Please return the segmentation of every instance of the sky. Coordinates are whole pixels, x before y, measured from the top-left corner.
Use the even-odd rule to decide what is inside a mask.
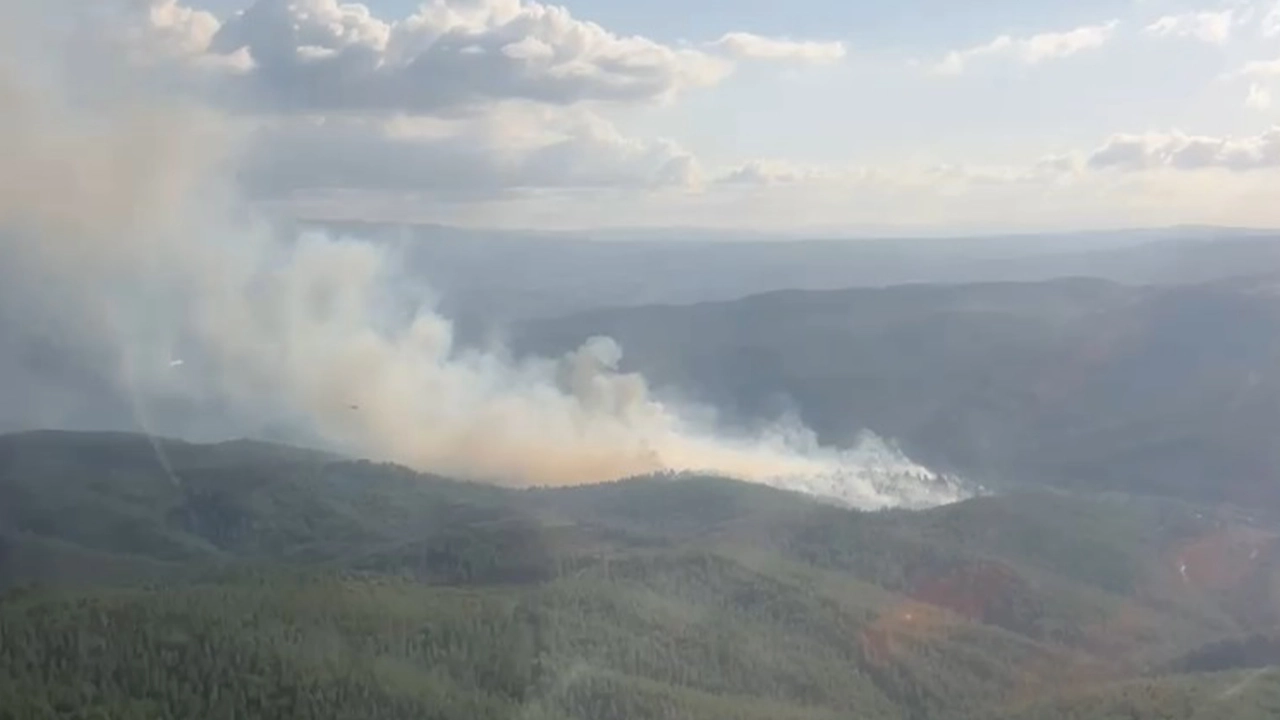
[[[264,208],[304,217],[426,222],[515,228],[696,227],[852,234],[902,228],[961,233],[1203,224],[1280,227],[1280,0],[988,0],[984,2],[833,0],[570,0],[563,5],[519,0],[371,0],[366,4],[316,0],[119,0],[117,10],[89,25],[138,77],[176,99],[197,103],[233,121],[239,132],[234,172],[243,193]]]

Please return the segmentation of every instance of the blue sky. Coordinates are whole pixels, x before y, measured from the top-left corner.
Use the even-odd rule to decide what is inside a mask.
[[[344,124],[344,141],[387,156],[435,158],[437,149],[406,145],[405,135],[457,132],[474,146],[492,147],[505,176],[484,178],[496,196],[469,206],[444,201],[418,169],[395,170],[398,207],[465,220],[468,212],[514,224],[573,213],[586,225],[602,220],[579,210],[583,188],[608,175],[606,194],[591,201],[625,223],[654,216],[649,209],[632,218],[625,208],[654,207],[690,223],[725,224],[740,220],[726,194],[729,185],[754,208],[770,208],[770,223],[785,223],[801,202],[816,208],[800,214],[818,224],[896,224],[908,209],[936,225],[1122,225],[1183,222],[1280,223],[1250,199],[1264,192],[1280,162],[1273,93],[1280,91],[1280,42],[1280,6],[1276,0],[1024,0],[867,2],[859,0],[701,0],[566,0],[570,16],[529,29],[547,7],[529,0],[435,0],[431,13],[410,0],[369,0],[362,10],[330,0],[197,0],[193,7],[211,11],[220,27],[212,47],[225,59],[233,49],[266,99],[313,91],[295,68],[268,68],[268,41],[290,42],[316,73],[364,53],[392,53],[397,35],[437,38],[411,18],[420,14],[484,43],[493,40],[524,51],[553,54],[562,67],[539,79],[520,70],[497,87],[464,87],[477,65],[410,63],[425,74],[359,111],[395,148],[352,136],[353,99],[387,77],[371,75],[367,86],[346,76],[321,107],[302,108],[312,120],[328,112]],[[582,70],[583,59],[623,65],[599,65],[603,85],[573,98],[546,84]],[[313,24],[314,50],[271,18],[282,12]],[[316,199],[325,188],[295,187],[304,175],[272,169],[279,190]],[[585,51],[574,44],[581,20],[598,24],[610,35]],[[564,177],[541,183],[529,174],[553,160]],[[264,109],[263,117],[302,117],[297,107]],[[326,178],[354,162],[336,150]],[[615,82],[647,88],[620,100]],[[180,0],[149,0],[155,8],[189,8]],[[715,43],[727,33],[751,34],[743,43]],[[667,54],[663,67],[648,67],[654,47]],[[166,34],[180,24],[172,12],[159,22]],[[670,195],[672,177],[687,185],[688,195]],[[647,181],[630,174],[636,164],[650,163]],[[1027,208],[1025,217],[1009,220],[1008,205]],[[385,184],[363,166],[358,174],[376,186]],[[863,202],[860,210],[838,208],[851,196]],[[632,35],[646,39],[648,51],[626,44]],[[448,83],[449,101],[427,86]],[[538,136],[553,153],[532,153]],[[633,51],[647,70],[628,69]],[[255,10],[236,20],[232,13],[251,4]],[[347,34],[329,33],[341,17]],[[370,194],[358,185],[344,196]],[[627,196],[617,183],[636,185]]]

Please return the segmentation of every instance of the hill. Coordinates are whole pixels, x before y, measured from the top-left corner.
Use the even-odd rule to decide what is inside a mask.
[[[1245,679],[1249,686],[1230,695],[1233,711],[1264,713],[1274,710],[1275,684],[1255,669],[1196,665],[1187,661],[1274,625],[1278,527],[1233,512],[1150,498],[1037,493],[984,498],[926,512],[856,513],[776,490],[712,478],[649,478],[593,487],[518,491],[460,483],[386,466],[261,444],[192,445],[130,436],[40,433],[0,437],[0,586],[0,718],[48,717],[689,718],[1066,718],[1087,707],[1139,718],[1195,718]]]
[[[1280,266],[1280,244],[1274,231],[1198,227],[1027,235],[944,237],[783,238],[747,233],[711,233],[677,229],[645,232],[541,233],[367,223],[318,223],[307,227],[338,234],[377,239],[396,247],[409,275],[432,286],[449,316],[483,326],[503,321],[556,316],[602,307],[725,301],[786,289],[823,290],[915,284],[947,284],[1042,281],[1079,276],[1133,284],[1190,284],[1246,275]]]
[[[595,334],[615,337],[627,353],[624,364],[674,394],[718,408],[724,416],[748,424],[794,409],[828,444],[847,444],[864,428],[897,440],[916,460],[996,486],[1044,484],[1077,489],[1122,491],[1280,509],[1280,446],[1272,437],[1280,422],[1280,311],[1274,279],[1263,277],[1185,286],[1127,286],[1091,279],[969,285],[930,285],[820,292],[784,291],[725,303],[609,309],[522,325],[515,344],[523,352],[554,353]]]

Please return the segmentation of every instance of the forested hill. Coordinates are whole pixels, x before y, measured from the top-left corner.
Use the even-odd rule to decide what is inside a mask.
[[[1204,228],[1177,228],[1114,232],[974,237],[784,240],[766,237],[748,238],[740,230],[715,238],[691,230],[620,235],[591,232],[593,239],[573,234],[507,232],[446,227],[381,225],[376,223],[325,223],[309,227],[338,235],[381,239],[397,249],[405,268],[437,291],[450,316],[516,320],[559,316],[605,306],[644,306],[659,303],[689,304],[732,300],[779,290],[825,290],[917,284],[1039,282],[1064,277],[1090,277],[1124,283],[1170,285],[1221,280],[1280,266],[1280,249],[1275,232]]]
[[[1182,286],[1127,286],[1085,277],[1044,282],[906,286],[821,292],[785,291],[731,302],[607,309],[525,324],[514,335],[518,350],[553,356],[597,334],[615,338],[625,350],[624,365],[667,391],[718,409],[721,416],[752,422],[795,411],[829,444],[845,446],[865,428],[899,442],[916,461],[981,480],[984,484],[1024,487],[1047,484],[1079,490],[1117,490],[1280,509],[1280,445],[1273,436],[1280,420],[1280,282],[1275,275]]]
[[[450,481],[393,467],[251,442],[206,446],[160,441],[125,435],[34,433],[0,439],[0,718],[555,718],[593,720],[645,718],[1004,718],[1265,718],[1280,714],[1280,671],[1268,673],[1265,639],[1277,624],[1277,525],[1231,508],[1121,495],[1078,496],[1045,492],[985,498],[927,512],[855,513],[771,489],[711,478],[650,478],[593,487],[516,491]]]

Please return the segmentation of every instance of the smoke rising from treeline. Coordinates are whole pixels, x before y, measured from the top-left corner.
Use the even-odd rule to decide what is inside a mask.
[[[751,438],[726,438],[655,397],[642,377],[617,371],[622,351],[612,340],[598,337],[564,358],[515,361],[499,353],[457,347],[449,320],[432,311],[426,290],[397,275],[394,251],[385,245],[317,233],[283,237],[234,199],[235,123],[198,108],[178,106],[141,88],[123,86],[120,93],[74,93],[51,75],[31,76],[15,52],[0,62],[0,226],[0,321],[9,332],[0,369],[18,367],[31,342],[40,341],[70,363],[89,368],[130,398],[134,422],[158,434],[150,408],[175,406],[224,414],[245,434],[269,427],[291,427],[338,449],[450,476],[516,485],[553,485],[595,482],[665,471],[703,471],[786,486],[868,507],[953,501],[961,493],[874,440],[852,452],[824,449],[792,422]],[[44,417],[50,394],[27,388],[20,401],[34,423]]]

